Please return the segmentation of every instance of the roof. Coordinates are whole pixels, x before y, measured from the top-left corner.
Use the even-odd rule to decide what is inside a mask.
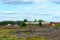
[[[42,24],[50,24],[50,22],[42,22]]]
[[[58,24],[60,22],[52,22],[50,23]]]

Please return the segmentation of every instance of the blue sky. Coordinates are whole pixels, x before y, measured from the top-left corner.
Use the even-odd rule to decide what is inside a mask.
[[[28,19],[29,20],[33,20],[38,19],[36,20],[41,19],[48,21],[60,21],[60,0],[0,0],[0,21],[11,20],[15,21],[18,20]]]

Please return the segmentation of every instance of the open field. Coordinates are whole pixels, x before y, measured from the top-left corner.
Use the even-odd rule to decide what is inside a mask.
[[[36,39],[41,40],[48,40],[45,38],[25,38],[22,36],[21,38],[17,37],[17,33],[16,35],[12,35],[18,31],[15,29],[16,30],[12,29],[0,29],[0,40],[38,40]],[[23,35],[25,34],[20,34]]]
[[[1,29],[0,27],[0,40],[60,40],[60,27],[59,29],[47,28],[36,28],[34,29],[35,28],[30,29],[32,28],[28,29],[23,29],[25,28],[21,29]]]

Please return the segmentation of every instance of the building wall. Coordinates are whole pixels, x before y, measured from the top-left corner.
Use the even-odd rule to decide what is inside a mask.
[[[39,22],[25,22],[26,25],[31,26],[38,26],[39,24]]]

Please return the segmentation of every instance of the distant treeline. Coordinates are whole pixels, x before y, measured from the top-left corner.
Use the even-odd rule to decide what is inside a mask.
[[[16,24],[20,26],[26,26],[25,22],[30,22],[26,19],[22,20],[24,21],[4,21],[0,22],[0,26],[4,26],[8,24],[16,25],[14,24]],[[41,24],[41,22],[45,21],[43,20],[40,19],[40,20],[37,21],[40,22],[40,26]],[[34,20],[33,22],[38,22],[36,21],[38,20]]]

